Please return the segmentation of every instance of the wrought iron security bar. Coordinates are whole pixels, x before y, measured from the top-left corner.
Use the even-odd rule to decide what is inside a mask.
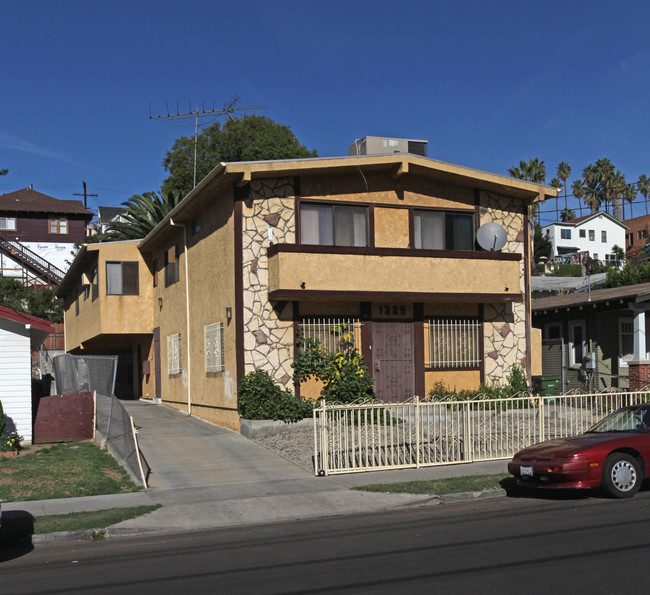
[[[480,364],[480,358],[479,339],[481,327],[480,322],[474,319],[431,319],[425,323],[425,339],[428,343],[427,360],[424,365],[429,368],[477,368]]]

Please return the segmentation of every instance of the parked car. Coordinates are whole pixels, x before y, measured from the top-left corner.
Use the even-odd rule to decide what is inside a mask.
[[[650,403],[621,408],[606,417],[582,435],[539,443],[519,451],[508,464],[508,471],[517,478],[519,485],[540,488],[602,488],[605,493],[613,497],[622,498],[632,497],[640,488],[650,469]]]

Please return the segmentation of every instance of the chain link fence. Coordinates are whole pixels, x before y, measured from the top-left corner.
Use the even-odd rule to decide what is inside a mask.
[[[133,420],[128,414],[120,401],[113,395],[118,362],[118,356],[77,356],[65,354],[53,358],[53,365],[57,394],[65,394],[86,391],[94,391],[96,404],[95,425],[96,430],[106,442],[107,450],[123,465],[134,481],[146,488],[150,468],[139,449]]]

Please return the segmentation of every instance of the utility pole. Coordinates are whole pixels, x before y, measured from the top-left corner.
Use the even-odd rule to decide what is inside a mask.
[[[84,207],[87,208],[87,197],[95,197],[99,196],[96,193],[92,194],[88,194],[87,191],[87,185],[85,181],[83,181],[83,194],[79,193],[73,193],[73,196],[83,196],[84,198]]]
[[[195,122],[194,131],[194,168],[193,187],[196,186],[198,133],[199,125],[199,118],[215,118],[224,115],[228,116],[231,120],[235,120],[233,112],[237,111],[257,109],[262,109],[267,106],[234,107],[240,101],[240,97],[235,95],[228,101],[224,105],[221,109],[215,109],[214,104],[211,109],[206,110],[204,103],[200,111],[198,106],[194,109],[189,104],[189,111],[184,113],[180,113],[177,102],[177,108],[176,113],[170,113],[168,104],[167,107],[167,114],[153,116],[151,113],[151,105],[149,103],[150,119],[165,119],[167,118],[175,120],[180,119],[194,118]]]

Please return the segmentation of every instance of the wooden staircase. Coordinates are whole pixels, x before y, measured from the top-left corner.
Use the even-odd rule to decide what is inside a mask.
[[[46,260],[17,241],[10,240],[0,233],[0,253],[4,254],[21,265],[26,270],[32,273],[34,276],[48,284],[57,285],[61,282],[65,274],[62,270],[58,268]]]

